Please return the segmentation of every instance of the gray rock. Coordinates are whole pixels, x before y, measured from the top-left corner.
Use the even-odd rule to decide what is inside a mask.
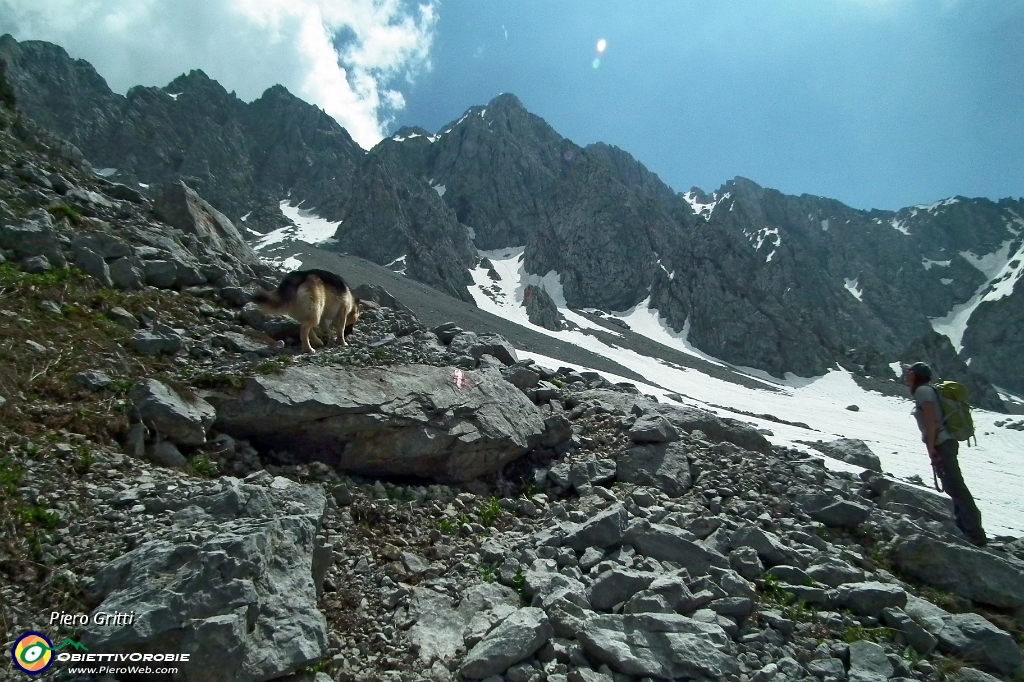
[[[118,288],[131,290],[140,288],[144,282],[144,274],[139,264],[131,258],[119,258],[107,264],[110,278],[114,286]]]
[[[29,274],[43,274],[53,269],[53,266],[45,255],[39,255],[26,258],[22,261],[21,266],[24,271]]]
[[[849,652],[850,660],[848,678],[851,682],[884,682],[894,675],[894,669],[883,648],[877,643],[862,640],[853,642],[849,646]]]
[[[920,655],[927,656],[936,648],[938,641],[937,637],[926,630],[901,609],[894,607],[889,607],[883,610],[882,619],[886,625],[901,632],[909,645],[913,647]]]
[[[531,323],[553,331],[561,331],[564,327],[564,321],[553,300],[544,289],[533,285],[528,285],[523,292],[523,305],[526,309],[528,318]]]
[[[939,649],[994,673],[1013,677],[1024,671],[1024,664],[1020,648],[1012,635],[998,628],[982,616],[974,613],[951,614],[937,636]]]
[[[790,548],[785,546],[775,534],[750,526],[744,526],[733,532],[729,538],[730,547],[735,550],[741,547],[751,547],[755,549],[762,560],[772,566],[783,564],[800,566],[806,564],[806,560]]]
[[[879,617],[885,608],[894,607],[901,608],[906,605],[907,597],[905,590],[899,586],[887,583],[875,582],[861,582],[842,585],[838,588],[834,602],[837,606],[847,608],[857,615]]]
[[[128,344],[131,349],[141,355],[148,355],[153,356],[165,354],[174,354],[183,348],[183,342],[181,336],[175,333],[155,332],[140,329],[129,338]]]
[[[689,462],[685,445],[678,442],[633,447],[620,454],[616,462],[616,477],[617,481],[657,487],[671,497],[680,497],[688,491],[692,483]]]
[[[552,635],[552,627],[546,614],[540,609],[528,607],[520,609],[504,620],[481,641],[472,648],[464,659],[459,671],[464,678],[473,679],[481,679],[502,673],[512,665],[529,657],[542,647]]]
[[[108,317],[117,324],[125,328],[133,331],[139,329],[139,323],[136,317],[122,307],[113,307],[108,314]]]
[[[642,614],[604,615],[591,619],[577,637],[588,655],[620,673],[634,677],[649,677],[664,679],[720,678],[725,675],[739,672],[738,663],[730,654],[730,639],[721,626],[697,621],[681,615],[646,613]]]
[[[23,260],[38,256],[44,256],[47,261],[57,267],[65,267],[67,263],[63,255],[61,247],[66,240],[57,230],[49,213],[39,210],[32,212],[18,224],[0,223],[0,249],[13,251],[16,259]]]
[[[323,461],[339,469],[374,476],[394,474],[419,476],[446,481],[466,481],[499,469],[539,444],[545,429],[539,410],[516,388],[502,379],[496,370],[467,371],[465,389],[453,386],[451,369],[417,364],[380,368],[292,367],[277,375],[251,378],[241,392],[216,398],[219,431],[269,447],[303,453],[310,460]]]
[[[90,390],[95,391],[105,390],[112,382],[112,379],[104,373],[96,370],[86,370],[75,375],[74,379],[79,383]]]
[[[113,285],[108,267],[103,257],[93,251],[77,240],[73,244],[73,260],[76,267],[94,278],[102,285],[108,287],[112,287]]]
[[[652,612],[675,612],[686,615],[692,612],[696,607],[697,600],[682,578],[678,576],[655,577],[647,589],[637,592],[626,605],[623,611],[627,613]],[[652,608],[653,602],[648,600],[659,600],[668,607],[668,611],[662,611],[658,608]]]
[[[205,538],[180,544],[162,540],[147,542],[103,568],[90,587],[90,596],[100,604],[95,612],[137,612],[133,625],[118,627],[87,625],[80,640],[89,648],[111,653],[153,652],[190,654],[190,662],[179,666],[179,677],[187,682],[255,682],[286,675],[323,657],[327,646],[327,623],[318,609],[311,566],[318,525],[327,503],[319,488],[303,486],[267,475],[249,482],[221,478],[218,491],[187,500],[213,518],[204,524]],[[180,500],[168,499],[168,504],[181,504]]]
[[[819,442],[806,444],[828,456],[872,471],[881,472],[881,464],[879,459],[862,440],[844,438],[825,443]]]
[[[917,519],[925,519],[948,523],[953,520],[952,502],[949,498],[925,488],[902,483],[878,476],[870,480],[870,487],[879,496],[877,502],[881,508]]]
[[[897,546],[894,556],[897,566],[911,576],[931,586],[957,594],[968,599],[1003,608],[1017,609],[1024,607],[1024,562],[968,546],[947,543],[921,535],[913,535]]]
[[[846,678],[846,670],[841,660],[829,657],[810,661],[807,665],[807,669],[810,674],[819,679],[841,680]]]
[[[503,376],[511,383],[524,392],[537,386],[539,382],[539,374],[527,367],[519,366],[515,366],[503,372]]]
[[[159,465],[171,468],[183,469],[187,466],[188,461],[173,442],[162,440],[148,445],[145,449],[146,457],[151,461]]]
[[[989,674],[971,667],[964,667],[949,675],[948,679],[952,682],[1000,682],[999,678],[993,676]]]
[[[666,418],[659,414],[641,414],[634,422],[627,432],[627,436],[633,441],[639,443],[664,443],[679,440],[679,432]]]
[[[159,288],[171,288],[179,283],[178,272],[179,270],[178,265],[175,261],[167,260],[145,260],[143,263],[143,273],[145,282],[147,285]]]
[[[729,555],[730,566],[747,580],[753,580],[761,576],[764,572],[764,568],[760,560],[756,550],[752,547],[741,547],[732,551]]]
[[[585,486],[601,485],[615,480],[616,474],[616,466],[614,461],[603,459],[588,459],[584,461],[575,461],[570,465],[568,480],[575,490],[585,489]]]
[[[626,528],[628,517],[626,510],[621,504],[616,504],[597,514],[590,519],[569,529],[563,543],[580,553],[588,548],[607,548],[620,543]]]
[[[183,397],[171,388],[153,378],[137,383],[131,390],[128,395],[139,418],[160,440],[165,439],[181,445],[200,445],[206,443],[206,431],[212,424],[216,416],[214,408],[204,400],[196,396]]]
[[[627,601],[636,593],[649,587],[655,578],[655,573],[616,568],[601,574],[594,580],[589,592],[589,600],[591,605],[595,610],[602,611],[610,610],[616,604]]]
[[[813,564],[806,569],[806,574],[811,578],[816,581],[832,587],[837,587],[845,583],[852,583],[864,581],[865,575],[864,571],[832,555],[826,555],[818,557]]]
[[[416,655],[424,662],[435,660],[450,662],[458,655],[464,644],[463,634],[475,615],[483,612],[515,608],[519,606],[519,595],[510,588],[492,583],[482,583],[468,589],[457,606],[451,597],[426,588],[413,587],[409,607],[410,617],[416,621],[409,631],[409,640]]]
[[[154,203],[153,210],[157,217],[188,235],[193,236],[213,252],[224,254],[233,261],[251,266],[258,264],[258,258],[230,220],[202,198],[191,188],[179,181],[169,184],[161,197]]]
[[[827,526],[853,529],[868,519],[871,513],[871,506],[836,497],[820,494],[821,495],[802,496],[797,500],[806,513],[814,520],[823,523]]]
[[[642,529],[628,539],[640,554],[661,561],[672,561],[687,569],[693,576],[706,575],[712,565],[723,568],[728,567],[728,561],[722,554],[704,547],[686,537],[686,531],[674,526],[658,524],[651,524],[648,528]]]
[[[581,400],[602,402],[625,413],[631,413],[635,404],[640,414],[661,414],[681,433],[699,430],[714,442],[730,442],[746,450],[764,453],[771,452],[771,443],[753,427],[737,420],[718,417],[710,412],[689,406],[656,402],[646,399],[639,399],[634,395],[603,389],[590,389],[580,393]]]

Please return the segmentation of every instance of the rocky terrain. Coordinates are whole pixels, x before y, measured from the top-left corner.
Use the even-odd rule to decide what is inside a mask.
[[[597,375],[523,361],[502,337],[443,324],[428,328],[380,287],[356,287],[367,309],[346,346],[298,355],[294,321],[267,317],[247,302],[257,286],[271,286],[277,275],[253,256],[232,222],[186,184],[169,183],[156,199],[94,175],[76,150],[18,115],[7,89],[0,92],[0,487],[0,638],[8,648],[27,629],[77,639],[93,653],[188,653],[177,680],[457,680],[578,682],[691,679],[736,682],[1024,679],[1024,542],[996,537],[985,550],[971,547],[956,532],[946,498],[879,474],[862,442],[836,442],[818,447],[868,467],[861,475],[829,472],[821,459],[773,446],[756,428],[678,403],[658,403],[629,384],[612,385]],[[128,626],[51,627],[50,612],[136,614]],[[25,679],[8,664],[3,679]],[[73,677],[57,663],[55,677]]]
[[[1022,293],[1013,289],[1024,270],[1024,206],[1020,200],[951,199],[897,211],[857,210],[825,197],[785,195],[738,177],[709,194],[697,188],[678,194],[621,149],[603,144],[581,147],[564,138],[508,93],[470,111],[437,132],[405,127],[366,153],[327,115],[276,86],[248,105],[196,70],[161,88],[135,87],[124,96],[113,93],[88,63],[72,59],[58,45],[0,37],[0,54],[24,113],[77,147],[93,165],[120,182],[155,198],[181,179],[253,237],[285,223],[278,202],[289,200],[340,224],[333,247],[384,265],[404,258],[406,275],[468,302],[469,269],[486,266],[478,250],[523,247],[525,275],[558,274],[559,292],[569,307],[621,311],[646,302],[700,350],[730,363],[782,374],[820,375],[837,364],[877,378],[891,378],[890,364],[927,341],[936,327],[950,338],[954,358],[941,373],[977,388],[976,399],[990,409],[1002,409],[993,385],[1024,392],[1020,329]],[[559,324],[542,296],[529,300],[537,324],[551,328]]]

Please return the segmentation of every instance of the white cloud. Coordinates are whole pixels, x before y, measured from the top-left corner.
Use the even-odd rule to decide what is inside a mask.
[[[89,60],[118,93],[136,84],[163,86],[179,74],[199,68],[247,101],[257,98],[268,86],[280,83],[299,96],[323,108],[343,125],[358,143],[368,148],[381,139],[395,113],[406,104],[395,83],[411,81],[419,69],[430,68],[429,55],[437,19],[435,0],[417,4],[393,0],[0,0],[0,31],[12,33],[18,40],[39,39],[61,44],[73,56]]]

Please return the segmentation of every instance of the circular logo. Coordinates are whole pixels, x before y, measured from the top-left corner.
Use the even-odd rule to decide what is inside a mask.
[[[11,651],[13,662],[16,667],[27,674],[34,675],[44,672],[53,662],[52,642],[44,635],[38,632],[29,632],[16,639]]]

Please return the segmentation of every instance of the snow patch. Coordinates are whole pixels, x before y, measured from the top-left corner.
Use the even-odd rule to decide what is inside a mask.
[[[820,221],[821,227],[823,231],[828,231],[829,227],[829,219],[825,219]]]
[[[175,101],[177,100],[181,93],[165,93]]]
[[[250,212],[240,217],[241,222],[246,222],[250,215],[251,215],[251,210]]]
[[[391,269],[397,273],[405,276],[407,267],[407,254],[399,257],[384,266]]]
[[[925,270],[930,270],[934,266],[944,267],[948,267],[952,264],[950,260],[943,261],[939,261],[931,260],[926,257],[922,257],[922,264]]]
[[[720,202],[731,197],[729,192],[724,193],[720,199],[715,191],[712,195],[713,200],[708,203],[702,203],[698,202],[696,196],[691,190],[682,195],[683,197],[691,207],[696,215],[704,217],[705,221],[709,221],[712,213],[716,205]]]
[[[954,280],[950,278],[941,278],[940,281],[942,284],[947,285],[951,284]]]
[[[858,301],[862,301],[863,289],[859,287],[858,278],[850,279],[845,277],[844,282],[845,287]]]
[[[93,170],[95,174],[101,177],[107,178],[113,175],[117,172],[118,168],[100,168]]]
[[[431,186],[437,193],[439,197],[443,197],[446,192],[446,185],[442,184],[432,185]]]
[[[148,189],[150,186],[151,185],[144,183],[140,182],[139,181],[138,186],[144,189]]]
[[[890,221],[890,225],[895,229],[905,235],[910,235],[909,229],[900,221],[894,218]]]
[[[969,250],[960,252],[960,255],[988,278],[991,279],[996,276],[1009,260],[1008,256],[1012,242],[1012,240],[1007,240],[1001,246],[999,250],[979,257]]]
[[[313,245],[331,242],[342,221],[333,222],[320,218],[309,210],[291,206],[288,201],[280,201],[279,207],[283,215],[290,220],[293,224],[275,230],[261,237],[253,247],[254,251],[265,250],[274,245],[289,241],[298,241]]]
[[[933,203],[929,205],[916,205],[914,208],[926,211],[930,213],[936,212],[943,207],[952,205],[961,201],[957,198],[953,197]]]
[[[895,375],[902,380],[903,374],[903,370],[902,365],[899,361],[895,361],[889,364],[889,366],[892,370]]]

